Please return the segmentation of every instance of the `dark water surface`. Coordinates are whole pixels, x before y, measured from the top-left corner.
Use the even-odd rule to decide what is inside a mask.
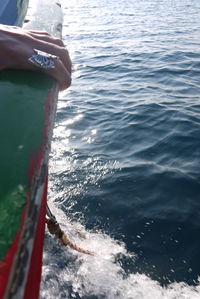
[[[200,1],[196,0],[146,0],[142,1],[128,0],[73,0],[63,1],[64,15],[64,40],[71,54],[74,66],[73,84],[69,90],[60,94],[53,140],[50,168],[49,200],[58,220],[64,224],[63,228],[78,245],[98,252],[95,257],[88,257],[66,249],[61,249],[47,234],[44,258],[41,298],[189,298],[200,298],[200,287],[198,279],[200,273],[200,79]],[[87,235],[87,240],[81,239],[76,232],[77,228]]]

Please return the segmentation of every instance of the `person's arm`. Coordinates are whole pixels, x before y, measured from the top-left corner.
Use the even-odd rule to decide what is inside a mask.
[[[46,32],[34,31],[28,31],[21,28],[12,26],[0,25],[0,71],[6,69],[16,69],[35,70],[39,70],[49,75],[58,81],[61,91],[69,87],[71,83],[71,61],[68,52],[64,46],[63,42],[59,39],[53,37]],[[53,68],[46,68],[38,67],[31,62],[30,58],[33,57],[34,58],[37,53],[34,49],[48,53],[57,56],[57,59],[53,58],[49,58],[53,61]]]

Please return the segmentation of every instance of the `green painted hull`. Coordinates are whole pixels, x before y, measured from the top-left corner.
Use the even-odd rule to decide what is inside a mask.
[[[16,70],[5,70],[0,73],[0,185],[0,294],[0,298],[13,298],[14,294],[17,298],[33,299],[38,298],[41,272],[46,209],[47,191],[48,161],[58,93],[58,85],[53,79],[39,72],[35,72]],[[34,10],[30,9],[26,17],[25,29],[44,30],[57,37],[61,33],[62,15],[60,7],[55,0],[31,0],[31,8],[35,5]]]
[[[8,249],[11,245],[20,225],[22,210],[26,201],[26,195],[30,187],[29,174],[31,165],[31,161],[39,150],[43,141],[45,122],[45,102],[49,92],[52,87],[52,81],[48,78],[38,73],[36,77],[35,73],[23,71],[10,71],[0,72],[0,88],[1,92],[0,109],[0,131],[1,145],[0,166],[1,164],[0,177],[1,186],[0,193],[0,237],[0,263],[3,259]]]

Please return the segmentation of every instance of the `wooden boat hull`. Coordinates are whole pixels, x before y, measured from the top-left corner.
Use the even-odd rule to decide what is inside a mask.
[[[34,72],[17,70],[7,70],[0,73],[0,132],[1,144],[0,167],[0,281],[0,298],[38,298],[41,273],[43,243],[44,237],[47,191],[48,169],[48,162],[58,91],[58,87],[56,82],[43,74]],[[52,0],[40,0],[31,8],[26,16],[26,28],[45,30],[52,34],[56,35],[60,34],[62,20],[60,7]],[[48,12],[57,10],[57,14],[54,13],[54,19],[49,18]],[[41,5],[47,13],[46,19],[42,12]]]

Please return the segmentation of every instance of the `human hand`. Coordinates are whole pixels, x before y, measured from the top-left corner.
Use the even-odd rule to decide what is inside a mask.
[[[54,37],[45,32],[39,31],[31,31],[23,29],[19,27],[0,25],[0,71],[6,69],[17,69],[34,70],[38,70],[49,75],[59,82],[60,90],[63,90],[69,87],[71,83],[71,61],[68,52],[63,43],[60,39]],[[58,59],[53,59],[55,67],[45,69],[37,67],[28,60],[35,54],[34,49],[35,49],[54,55],[58,57]]]

